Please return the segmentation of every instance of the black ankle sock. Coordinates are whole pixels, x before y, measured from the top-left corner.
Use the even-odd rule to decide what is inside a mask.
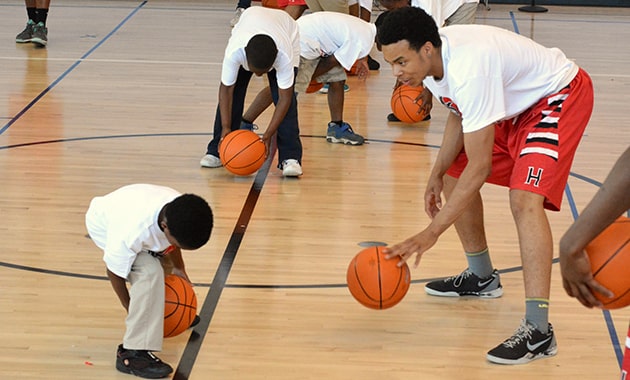
[[[48,9],[46,8],[39,8],[35,10],[37,15],[36,18],[35,23],[39,23],[41,22],[44,24],[46,24],[48,12]]]
[[[343,120],[338,120],[340,121],[332,121],[330,122],[340,126],[343,124]]]
[[[37,12],[35,7],[27,7],[26,9],[29,20],[31,20],[36,23],[37,16]]]

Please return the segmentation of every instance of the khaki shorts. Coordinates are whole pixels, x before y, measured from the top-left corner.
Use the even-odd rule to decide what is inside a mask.
[[[348,0],[305,0],[311,12],[324,11],[329,11],[343,13],[348,14],[349,12]]]
[[[320,83],[336,82],[345,81],[347,77],[345,70],[339,65],[335,66],[327,72],[321,75],[316,78],[312,78],[314,72],[320,60],[320,58],[313,59],[311,60],[300,57],[300,62],[296,79],[295,87],[295,91],[299,93],[304,93],[312,79],[314,79]]]
[[[478,3],[466,3],[461,6],[450,16],[444,21],[444,26],[460,24],[474,24],[475,22]]]

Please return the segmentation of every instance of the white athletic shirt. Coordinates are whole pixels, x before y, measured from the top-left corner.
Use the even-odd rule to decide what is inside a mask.
[[[519,114],[543,98],[560,90],[569,84],[580,68],[567,58],[562,51],[556,48],[547,48],[528,38],[498,27],[482,25],[452,25],[439,30],[442,41],[442,58],[444,66],[443,78],[437,82],[433,77],[425,78],[424,83],[436,98],[452,111],[462,116],[464,133],[472,132],[493,124],[498,121],[511,118]]]
[[[345,70],[350,70],[356,60],[367,56],[372,48],[375,41],[376,29],[375,25],[364,21],[357,17],[337,12],[321,11],[302,16],[297,20],[300,34],[301,56],[307,59],[315,59],[320,57],[333,55]]]
[[[127,278],[137,254],[144,250],[159,252],[164,250],[170,246],[165,234],[158,226],[158,214],[165,205],[180,195],[176,190],[166,187],[147,184],[134,184],[122,187],[106,195],[93,198],[86,216],[86,224],[91,238],[98,247],[104,250],[103,260],[110,271],[123,278]]]
[[[439,27],[443,26],[446,19],[447,19],[457,11],[463,4],[470,3],[478,3],[480,0],[411,0],[411,6],[421,8],[431,16],[433,17]]]
[[[240,66],[249,71],[245,50],[250,39],[257,34],[264,34],[270,36],[274,41],[278,50],[277,58],[271,67],[277,70],[278,88],[287,89],[293,85],[294,79],[294,68],[299,67],[300,46],[298,26],[294,19],[289,16],[287,12],[280,10],[263,7],[251,7],[243,11],[238,22],[233,29],[225,51],[222,69],[221,80],[224,85],[231,86],[235,84]]]

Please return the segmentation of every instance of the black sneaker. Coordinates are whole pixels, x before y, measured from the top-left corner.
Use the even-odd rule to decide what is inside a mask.
[[[372,58],[369,54],[368,56],[368,66],[369,70],[379,70],[380,68],[380,63]]]
[[[134,375],[139,377],[153,379],[158,379],[167,377],[173,370],[171,366],[163,362],[149,351],[145,350],[132,350],[123,348],[122,344],[120,344],[117,351],[116,368],[121,372]]]
[[[387,120],[390,122],[400,122],[400,118],[399,120],[393,113],[391,113],[387,115]],[[428,121],[431,119],[431,115],[429,114],[421,121]]]
[[[548,325],[548,331],[546,334],[541,332],[533,325],[523,319],[520,326],[512,336],[496,347],[488,352],[487,357],[488,361],[499,364],[524,364],[537,359],[554,356],[557,352],[557,345],[551,324]]]
[[[199,325],[200,319],[199,315],[196,315],[191,324],[189,327],[190,328],[192,328],[195,327],[198,323]]]
[[[430,282],[425,285],[425,292],[431,295],[448,297],[469,296],[476,296],[484,298],[495,298],[500,297],[503,293],[498,271],[495,269],[489,277],[485,278],[480,278],[474,274],[467,268],[465,271],[458,275],[441,280]]]

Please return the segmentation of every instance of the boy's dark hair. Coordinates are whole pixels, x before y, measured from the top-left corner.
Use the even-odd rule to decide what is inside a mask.
[[[417,51],[428,41],[432,43],[435,47],[441,47],[441,40],[438,32],[438,28],[433,18],[420,8],[414,7],[403,7],[381,14],[375,23],[377,27],[377,42],[381,45],[388,45],[396,43],[402,40],[407,40],[411,48]]]
[[[213,214],[211,209],[207,202],[202,198],[193,194],[183,194],[172,201],[168,204],[165,210],[166,223],[171,234],[185,249],[197,249],[207,243],[210,237],[213,226]]]
[[[269,71],[276,59],[278,50],[274,41],[270,36],[262,34],[257,34],[251,38],[245,48],[245,52],[250,69],[255,69],[265,71]]]

